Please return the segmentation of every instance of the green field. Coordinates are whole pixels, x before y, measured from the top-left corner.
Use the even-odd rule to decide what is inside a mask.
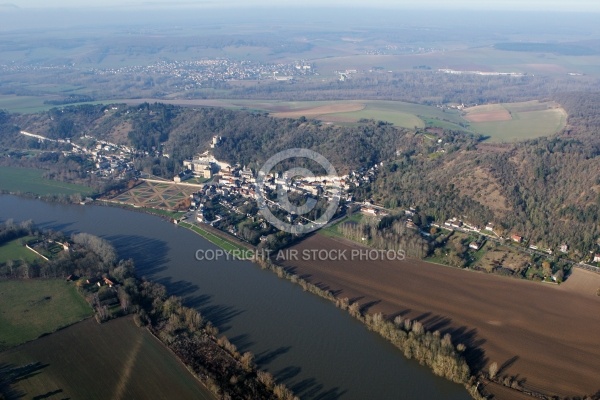
[[[33,279],[31,280],[7,281],[0,282],[0,327],[0,348],[6,348],[35,339],[43,334],[53,332],[62,327],[70,325],[92,315],[92,311],[90,307],[72,283],[68,283],[63,280],[51,280]]]
[[[193,231],[212,243],[218,246],[222,249],[228,252],[234,251],[238,253],[242,252],[248,256],[246,257],[251,257],[252,251],[245,247],[232,241],[227,240],[208,231],[203,229],[199,226],[184,222],[180,222],[179,225]]]
[[[160,209],[152,208],[145,208],[144,211],[148,211],[147,212],[155,215],[167,217],[173,219],[178,219],[185,215],[185,212],[179,211],[172,211]],[[136,208],[132,206],[131,208],[136,209]]]
[[[56,106],[52,106],[44,104],[45,97],[29,96],[24,96],[0,95],[0,109],[4,109],[10,112],[17,113],[33,113],[50,109]]]
[[[271,103],[267,102],[243,103],[232,101],[231,106],[243,104],[272,113],[272,115],[286,117],[298,117],[302,115],[328,122],[345,124],[354,123],[363,118],[390,122],[397,126],[411,129],[415,128],[433,127],[477,133],[486,136],[493,142],[503,142],[528,139],[555,134],[565,127],[567,116],[565,111],[556,103],[535,101],[489,105],[476,107],[488,112],[499,111],[507,113],[509,120],[471,122],[461,116],[457,110],[443,110],[436,107],[396,101],[382,101],[355,101],[323,102],[285,102]],[[346,107],[349,111],[332,112]],[[363,105],[362,109],[356,110],[356,104]]]
[[[425,122],[416,115],[403,111],[401,106],[395,110],[393,109],[379,108],[377,104],[367,103],[364,109],[356,112],[336,113],[330,114],[323,116],[323,120],[326,121],[336,122],[338,120],[350,119],[350,122],[355,122],[361,119],[372,119],[378,121],[384,121],[392,123],[396,126],[412,129],[425,127]]]
[[[494,105],[498,111],[506,110],[510,115],[511,119],[503,121],[477,122],[470,122],[471,129],[477,132],[490,137],[490,141],[495,142],[506,142],[529,139],[539,137],[552,135],[560,131],[566,126],[567,116],[566,112],[558,105],[552,102],[544,103],[534,101],[529,102],[515,103],[509,103]]]
[[[85,399],[89,400],[112,399],[193,399],[206,400],[214,398],[172,353],[146,330],[136,326],[130,318],[126,317],[99,324],[92,318],[0,354],[0,378],[3,374],[9,380],[4,384],[15,392],[23,393],[19,398],[36,399]]]
[[[35,169],[25,168],[0,166],[0,190],[12,192],[31,193],[38,195],[54,195],[63,194],[68,195],[78,193],[84,195],[88,195],[92,193],[92,189],[86,186],[56,181],[43,178],[43,171]]]
[[[50,110],[51,108],[63,107],[67,105],[45,104],[44,101],[48,100],[52,100],[56,98],[56,96],[50,95],[30,96],[0,95],[0,109],[4,109],[12,113],[29,114]],[[68,104],[69,105],[92,104],[102,104],[105,102],[99,101],[90,102],[72,103]]]
[[[359,223],[362,219],[364,215],[360,212],[356,212],[350,216],[342,218],[342,219],[334,224],[330,225],[325,228],[319,230],[318,233],[328,237],[336,237],[345,238],[337,228],[342,224],[350,222],[351,223]]]
[[[398,101],[374,100],[317,101],[289,101],[263,100],[236,100],[221,99],[217,100],[176,100],[166,101],[170,104],[175,104],[191,106],[201,106],[222,107],[230,109],[241,109],[254,111],[267,112],[274,116],[281,117],[298,118],[302,116],[318,119],[327,122],[346,124],[354,124],[360,119],[370,119],[390,122],[398,126],[412,129],[416,127],[421,128],[428,126],[443,127],[456,130],[468,130],[460,124],[465,122],[456,110],[442,110],[436,107]],[[161,101],[156,99],[142,99],[137,102],[148,101]],[[133,104],[136,100],[130,100],[129,102]]]
[[[42,259],[32,251],[26,248],[22,243],[23,240],[27,241],[30,237],[25,238],[19,238],[5,243],[0,246],[0,263],[4,263],[9,260],[22,260],[28,262],[33,261],[37,259]]]

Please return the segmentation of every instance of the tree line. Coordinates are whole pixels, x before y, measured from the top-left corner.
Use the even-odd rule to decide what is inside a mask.
[[[290,280],[292,283],[300,285],[304,290],[324,298],[332,302],[339,308],[346,311],[352,316],[362,322],[371,330],[376,332],[396,346],[407,358],[416,360],[421,364],[427,366],[437,375],[465,386],[470,395],[475,399],[482,400],[486,398],[478,392],[478,380],[472,373],[464,355],[467,346],[461,343],[454,344],[449,334],[443,335],[438,331],[433,332],[427,331],[421,322],[404,319],[399,316],[390,321],[382,313],[370,314],[365,312],[358,301],[352,302],[347,298],[337,298],[331,290],[321,288],[296,274],[289,272],[282,266],[278,265],[267,259],[259,259],[255,261],[262,267],[277,274],[279,278]]]

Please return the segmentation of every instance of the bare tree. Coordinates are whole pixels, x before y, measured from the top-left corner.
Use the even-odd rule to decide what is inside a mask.
[[[498,364],[495,362],[494,362],[490,364],[489,369],[489,375],[490,379],[494,379],[496,376],[498,372]]]

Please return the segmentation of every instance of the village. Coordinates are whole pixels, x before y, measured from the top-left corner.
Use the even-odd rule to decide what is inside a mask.
[[[283,220],[295,224],[310,224],[316,222],[308,218],[288,213],[282,210],[276,195],[279,187],[291,196],[324,201],[340,200],[340,204],[335,218],[342,218],[349,212],[358,211],[360,215],[377,219],[396,214],[398,210],[391,210],[370,202],[358,202],[353,199],[351,188],[374,181],[382,163],[341,176],[293,177],[283,173],[271,173],[264,177],[264,186],[257,188],[256,176],[250,168],[238,164],[233,165],[217,160],[208,150],[192,159],[183,161],[183,171],[174,177],[174,183],[193,185],[195,181],[199,189],[190,195],[188,213],[181,219],[201,226],[205,224],[225,232],[253,245],[263,243],[273,245],[271,241],[278,231],[261,216],[258,197],[266,198],[266,206]],[[481,227],[455,216],[445,221],[422,221],[418,216],[418,204],[405,209],[403,218],[407,228],[416,230],[431,242],[443,232],[460,235],[462,241],[467,241],[467,262],[477,269],[479,261],[486,262],[484,254],[503,255],[497,260],[487,260],[505,271],[525,269],[533,256],[540,260],[559,257],[561,261],[582,268],[593,270],[599,269],[591,263],[600,263],[600,253],[587,256],[574,251],[565,243],[556,250],[531,242],[518,233],[505,232],[491,222]],[[541,277],[553,282],[562,281],[562,268],[555,268]],[[210,144],[211,150],[218,146],[222,137],[214,136]],[[340,187],[340,198],[334,198],[334,189]],[[487,250],[498,247],[494,252]],[[485,250],[486,241],[490,243]]]
[[[246,60],[239,61],[225,58],[212,59],[169,61],[159,61],[155,64],[147,65],[124,66],[118,68],[92,69],[91,72],[100,76],[111,75],[147,74],[158,79],[162,76],[178,81],[174,87],[181,87],[187,90],[204,85],[210,82],[219,82],[272,79],[277,80],[290,80],[300,77],[315,74],[313,65],[304,60],[300,60],[288,63],[277,63],[271,64]]]
[[[279,204],[277,197],[278,187],[301,202],[311,199],[325,203],[334,200],[340,203],[335,217],[340,217],[349,209],[356,210],[366,217],[382,218],[398,212],[370,202],[355,202],[351,189],[374,181],[383,163],[376,164],[369,168],[362,168],[342,176],[299,177],[273,172],[263,177],[264,184],[258,189],[255,172],[247,166],[238,164],[233,165],[216,159],[212,152],[224,139],[219,136],[213,136],[207,150],[191,159],[182,161],[181,171],[170,182],[161,178],[145,175],[135,169],[133,159],[144,157],[170,157],[159,149],[150,153],[84,135],[75,143],[69,139],[55,140],[21,130],[21,134],[42,141],[50,141],[71,146],[71,150],[64,150],[64,154],[75,154],[87,158],[92,169],[86,172],[100,177],[122,179],[128,177],[136,180],[135,188],[108,201],[139,206],[139,197],[126,195],[134,190],[143,191],[144,184],[148,186],[147,192],[140,196],[148,199],[140,206],[186,210],[184,214],[175,220],[214,227],[254,246],[270,241],[271,246],[278,231],[261,216],[258,199],[263,198],[270,211],[286,222],[299,225],[316,223],[306,216],[290,214]],[[431,229],[463,233],[469,240],[467,249],[475,254],[481,254],[486,241],[496,243],[528,257],[557,257],[571,265],[591,270],[597,270],[600,263],[600,251],[582,255],[565,243],[554,250],[540,243],[533,243],[518,232],[504,232],[491,221],[484,226],[471,223],[465,218],[453,217],[445,221],[413,221],[413,217],[418,213],[418,205],[414,205],[403,210],[407,228],[418,230],[422,236],[432,240]],[[556,281],[556,274],[548,274],[547,278]],[[155,197],[168,200],[163,202],[155,201]],[[471,256],[471,262],[480,261]]]
[[[133,161],[134,157],[141,157],[151,155],[147,152],[137,151],[128,146],[120,145],[86,135],[80,136],[81,145],[69,139],[51,139],[44,136],[24,131],[19,131],[22,135],[33,138],[39,142],[52,142],[70,146],[70,150],[63,150],[64,156],[73,155],[80,155],[90,161],[89,166],[92,168],[86,172],[101,177],[124,178],[127,173],[135,173]],[[113,105],[112,110],[118,109]]]

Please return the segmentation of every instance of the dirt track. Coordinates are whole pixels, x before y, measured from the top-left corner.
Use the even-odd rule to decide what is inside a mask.
[[[388,316],[402,314],[405,318],[418,319],[429,328],[451,333],[454,341],[469,346],[468,359],[475,368],[487,368],[488,364],[495,361],[501,368],[499,375],[517,375],[526,388],[553,395],[570,396],[594,393],[600,390],[600,347],[597,342],[600,329],[600,298],[578,293],[579,284],[565,289],[555,286],[460,270],[415,260],[399,261],[351,261],[350,251],[360,246],[341,239],[333,239],[318,235],[314,235],[293,247],[302,255],[304,250],[319,249],[347,249],[349,261],[316,261],[310,260],[286,261],[282,263],[311,282],[332,290],[339,296],[357,300],[370,312],[382,312]],[[506,398],[499,391],[496,398]]]

